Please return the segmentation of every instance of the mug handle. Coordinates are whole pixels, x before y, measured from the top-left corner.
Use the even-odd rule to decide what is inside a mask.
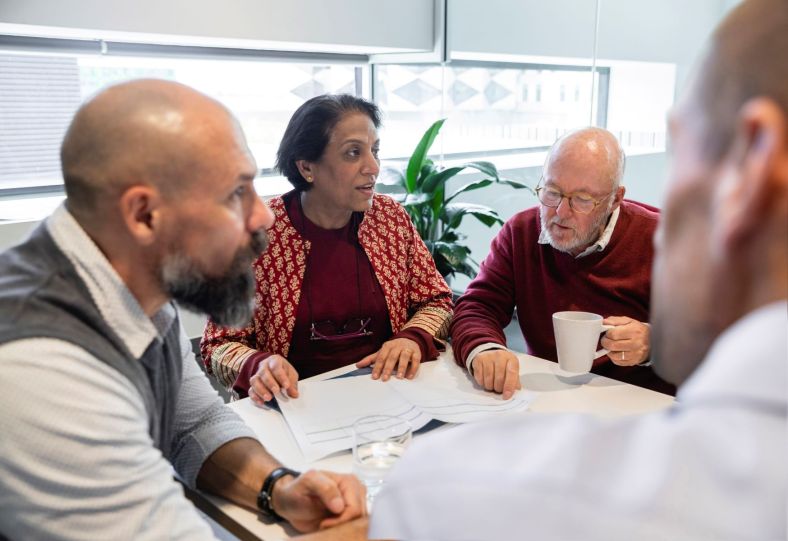
[[[607,349],[603,348],[597,351],[596,351],[594,359],[597,359],[604,355],[608,354],[609,352]],[[614,325],[605,325],[603,324],[601,328],[600,333],[611,329],[615,327]]]

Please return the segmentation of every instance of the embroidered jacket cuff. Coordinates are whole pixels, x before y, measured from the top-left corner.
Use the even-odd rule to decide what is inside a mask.
[[[232,389],[237,394],[239,398],[244,398],[248,396],[248,391],[250,387],[250,378],[256,373],[260,363],[273,354],[269,352],[263,352],[257,351],[248,357],[243,364],[233,384]]]

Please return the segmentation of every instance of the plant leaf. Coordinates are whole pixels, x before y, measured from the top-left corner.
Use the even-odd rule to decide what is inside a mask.
[[[432,215],[432,219],[439,224],[435,226],[436,229],[440,227],[441,222],[440,218],[441,214],[446,202],[445,199],[445,185],[441,185],[434,191],[431,203]]]
[[[436,169],[432,160],[430,159],[426,159],[423,164],[418,176],[415,190],[423,193],[423,185],[427,177],[434,173],[435,169]]]
[[[488,227],[491,227],[496,224],[503,226],[504,222],[494,211],[487,212],[483,211],[471,211],[467,213],[473,216],[483,223]]]
[[[499,179],[499,183],[508,185],[516,189],[526,189],[535,195],[535,190],[530,186],[521,182],[509,179]]]
[[[446,230],[441,236],[439,240],[445,242],[451,243],[465,238],[465,235],[462,235],[457,232],[453,230]]]
[[[437,252],[433,252],[432,255],[436,265],[438,272],[445,278],[455,273],[454,267],[448,262],[444,256]]]
[[[416,188],[418,175],[421,170],[428,152],[442,126],[446,119],[445,118],[437,121],[431,125],[423,135],[420,141],[417,145],[408,163],[406,174],[406,188],[409,193],[413,193]]]
[[[449,202],[461,193],[485,187],[493,184],[493,181],[489,179],[484,179],[479,181],[469,183],[465,185],[458,189],[449,196],[446,200],[447,204]]]
[[[431,198],[429,194],[418,194],[408,193],[400,202],[405,208],[418,206],[423,204],[429,202]]]
[[[488,176],[493,177],[496,181],[499,179],[499,175],[498,171],[496,167],[493,163],[485,161],[476,161],[464,164],[465,167],[473,168],[479,171]]]
[[[452,167],[439,171],[435,172],[425,179],[422,185],[422,191],[426,193],[433,192],[443,185],[452,177],[464,169],[463,165],[458,167]]]
[[[462,273],[472,278],[476,275],[476,270],[472,264],[473,260],[470,257],[470,249],[466,246],[456,243],[434,242],[434,256],[437,262],[439,258],[442,262],[442,266],[445,272],[444,277],[449,274]]]
[[[472,215],[489,227],[495,224],[503,224],[503,220],[499,216],[496,211],[488,207],[469,203],[451,203],[446,205],[444,210],[445,214],[443,218],[448,224],[447,228],[456,229],[460,224],[463,217],[467,214]]]
[[[455,273],[463,274],[467,276],[472,279],[475,278],[478,272],[478,267],[470,257],[467,260],[455,266],[455,271],[451,274],[457,274]]]

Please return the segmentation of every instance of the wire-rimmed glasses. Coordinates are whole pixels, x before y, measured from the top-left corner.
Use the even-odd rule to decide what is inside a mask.
[[[536,188],[537,196],[540,202],[547,207],[557,208],[565,197],[568,200],[570,208],[574,211],[581,214],[589,214],[602,202],[615,193],[615,191],[609,193],[597,199],[583,193],[571,193],[567,194],[550,187],[540,186]]]

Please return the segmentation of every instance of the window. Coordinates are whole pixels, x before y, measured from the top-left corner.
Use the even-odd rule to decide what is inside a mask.
[[[478,60],[455,60],[446,65],[388,64],[369,66],[366,55],[325,55],[195,47],[110,43],[108,49],[97,42],[29,37],[22,46],[9,36],[0,40],[0,195],[58,190],[62,182],[58,155],[61,140],[75,110],[89,96],[108,84],[140,77],[154,77],[184,82],[223,102],[238,116],[263,176],[271,176],[277,147],[292,112],[308,98],[327,92],[347,92],[375,100],[383,112],[381,157],[397,162],[409,157],[423,130],[438,118],[448,117],[433,151],[446,157],[491,159],[495,155],[511,154],[510,166],[517,166],[520,154],[546,149],[564,132],[590,123],[606,127],[619,137],[628,153],[663,152],[665,147],[664,119],[675,89],[675,63],[600,61],[592,78],[589,66]],[[267,193],[289,189],[287,183],[264,180],[259,186]]]
[[[591,124],[609,129],[618,137],[628,155],[664,152],[666,140],[665,119],[673,100],[676,82],[676,65],[671,63],[620,61],[600,61],[594,72],[593,85],[590,67],[558,64],[517,63],[482,61],[453,61],[447,65],[376,65],[373,72],[375,100],[385,113],[380,155],[389,160],[402,160],[410,155],[421,133],[438,118],[448,118],[432,151],[447,158],[501,155],[543,150],[568,131]]]
[[[521,64],[468,62],[456,61],[447,66],[413,65],[377,65],[374,72],[376,101],[386,114],[383,131],[381,153],[385,158],[394,159],[409,156],[421,132],[435,120],[444,116],[449,117],[442,131],[442,154],[483,155],[499,152],[520,151],[548,146],[559,136],[568,130],[589,124],[593,100],[607,100],[606,94],[598,91],[592,96],[591,71],[585,67]],[[597,70],[596,85],[607,88],[608,69]],[[573,89],[572,99],[567,99],[567,88]]]
[[[7,194],[23,191],[50,190],[62,184],[59,160],[59,147],[65,131],[75,111],[86,98],[107,85],[129,79],[149,77],[178,81],[193,87],[221,101],[240,119],[250,147],[263,173],[270,173],[279,142],[292,112],[307,99],[319,94],[342,92],[368,96],[368,70],[364,58],[347,61],[305,57],[280,59],[274,58],[237,58],[223,51],[219,58],[206,58],[213,49],[198,49],[195,54],[183,55],[177,47],[159,47],[144,54],[128,55],[98,54],[94,52],[24,51],[0,51],[0,191]]]

